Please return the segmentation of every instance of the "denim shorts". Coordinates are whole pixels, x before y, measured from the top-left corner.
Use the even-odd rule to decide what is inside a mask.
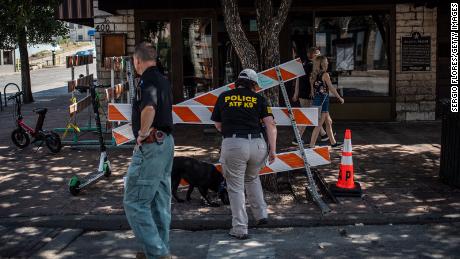
[[[316,96],[315,94],[312,105],[315,106],[320,106],[321,108],[321,112],[329,112],[329,95],[325,94],[317,94]]]

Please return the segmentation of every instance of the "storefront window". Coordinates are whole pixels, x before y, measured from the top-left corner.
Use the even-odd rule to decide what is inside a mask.
[[[389,32],[389,19],[388,15],[380,14],[366,15],[333,17],[325,15],[320,15],[315,17],[315,28],[316,32],[315,36],[316,46],[320,48],[322,54],[328,57],[330,66],[329,70],[340,93],[345,97],[350,96],[356,97],[361,96],[389,96],[389,62],[387,53],[389,44],[388,38]]]
[[[156,49],[158,57],[157,60],[157,65],[161,73],[165,75],[171,81],[171,51],[170,22],[162,20],[150,20],[148,21],[141,21],[140,23],[141,41],[151,42]]]
[[[212,37],[211,19],[207,18],[188,18],[182,20],[183,55],[183,66],[184,98],[187,99],[192,98],[198,94],[210,91],[212,89],[213,71],[213,60]]]

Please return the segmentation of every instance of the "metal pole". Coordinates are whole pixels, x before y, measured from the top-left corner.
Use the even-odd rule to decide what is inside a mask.
[[[89,118],[88,123],[88,128],[91,128],[92,122],[92,113],[90,109],[88,109],[88,114]],[[93,82],[90,82],[90,89],[87,90],[87,96],[90,96],[92,92],[91,88],[93,87]],[[86,76],[89,76],[89,65],[87,64],[85,64],[86,70]]]
[[[75,79],[75,69],[72,61],[71,72],[71,80],[74,81]],[[75,97],[74,94],[75,89],[73,89],[72,94],[72,99]],[[72,56],[71,58],[73,58]]]
[[[111,85],[112,95],[111,102],[114,103],[114,90],[115,80],[114,76],[115,78],[115,74],[114,67],[115,57],[112,57],[111,68]]]
[[[55,50],[53,50],[52,53],[52,63],[53,67],[56,66],[56,57]]]
[[[15,53],[15,49],[13,49],[12,52],[13,62],[14,72],[15,72],[19,71],[17,69],[17,65]]]
[[[128,103],[132,104],[134,103],[135,95],[134,75],[134,74],[132,62],[132,59],[128,58],[127,63],[126,61],[127,69],[127,76],[129,88],[128,95]]]
[[[321,198],[317,190],[307,158],[302,138],[301,137],[293,114],[289,99],[280,70],[279,71],[279,66],[275,66],[275,68],[282,93],[289,115],[291,122],[296,138],[298,145],[299,151],[303,159],[305,167],[306,175],[308,181],[307,190],[321,210],[323,214],[329,213],[331,210],[325,202]]]

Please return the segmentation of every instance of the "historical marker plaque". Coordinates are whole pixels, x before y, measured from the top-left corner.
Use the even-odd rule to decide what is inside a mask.
[[[431,36],[422,36],[419,32],[415,32],[409,37],[401,37],[401,67],[402,71],[431,71]]]

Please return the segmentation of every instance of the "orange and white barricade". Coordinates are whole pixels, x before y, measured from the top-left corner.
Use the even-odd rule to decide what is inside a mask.
[[[260,171],[260,175],[275,173],[304,168],[305,164],[299,151],[292,151],[294,152],[289,152],[277,154],[276,158],[274,163],[265,167]],[[331,163],[331,161],[328,147],[317,147],[319,148],[305,149],[308,162],[309,162],[310,166],[317,166],[329,164]]]
[[[130,123],[128,123],[116,128],[112,129],[112,134],[115,140],[116,145],[121,145],[129,142],[135,139],[132,131],[132,127]]]
[[[177,105],[173,105],[173,122],[176,124],[211,124],[215,123],[211,120],[211,116],[214,107],[209,106],[189,105],[191,106]],[[316,126],[318,122],[318,108],[294,108],[294,115],[298,126]],[[277,107],[271,107],[272,111],[276,124],[280,126],[290,126],[291,122],[288,113],[287,108]]]
[[[107,117],[109,121],[120,122],[130,122],[131,120],[132,110],[132,106],[131,104],[119,103],[108,103],[108,112]]]
[[[216,102],[218,97],[221,93],[235,88],[235,84],[231,83],[198,96],[178,104],[181,105],[195,105],[214,106]],[[300,59],[295,59],[280,65],[279,66],[280,71],[284,82],[286,82],[305,75],[305,71],[304,70]],[[271,68],[256,74],[258,75],[259,87],[257,90],[257,92],[263,91],[278,85],[281,84],[279,83],[275,68]]]
[[[173,106],[173,123],[201,124],[212,124],[214,123],[210,120],[213,108],[219,95],[223,92],[235,88],[235,84],[232,83],[203,94]],[[281,73],[281,76],[284,82],[292,80],[305,75],[305,73],[300,59],[295,59],[278,66]],[[293,113],[298,126],[316,126],[318,123],[318,115],[317,108],[294,108]],[[129,122],[131,119],[131,104],[125,104],[109,103],[108,112],[108,121]],[[258,73],[259,86],[257,92],[271,88],[280,84],[275,68],[271,68]],[[117,146],[129,142],[134,138],[132,132],[129,132],[128,126],[124,125],[113,130]],[[272,107],[272,111],[277,125],[284,126],[292,125],[286,108],[276,107]],[[132,139],[128,139],[130,136]]]
[[[173,123],[178,124],[211,124],[215,123],[211,119],[211,115],[214,107],[208,106],[193,105],[189,106],[179,105],[173,105]],[[293,108],[294,117],[298,126],[316,126],[318,122],[318,108]],[[131,114],[132,110],[130,104],[109,103],[108,108],[108,121],[129,122],[131,119]],[[277,107],[273,107],[272,110],[277,125],[284,126],[292,125],[289,117],[287,108]]]
[[[274,163],[270,165],[266,165],[259,173],[259,175],[263,175],[276,173],[299,169],[304,168],[304,162],[301,155],[299,151],[291,151],[293,152],[288,152],[277,154],[276,158]],[[308,161],[311,167],[326,165],[331,163],[331,160],[328,147],[316,147],[318,148],[305,149]],[[220,163],[213,165],[222,173],[222,167]],[[187,182],[182,180],[180,185],[184,186],[187,185]]]

